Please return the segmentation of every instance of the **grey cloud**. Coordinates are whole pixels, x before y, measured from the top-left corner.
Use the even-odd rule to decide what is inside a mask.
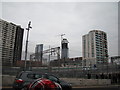
[[[64,33],[67,35],[65,37],[69,39],[70,56],[82,56],[81,51],[82,53],[82,35],[86,34],[91,30],[95,29],[99,29],[104,31],[108,34],[109,54],[110,55],[117,55],[118,44],[117,40],[117,36],[118,28],[117,30],[118,25],[117,18],[118,20],[118,15],[117,11],[118,11],[117,3],[92,3],[94,2],[88,3],[89,2],[85,3],[65,2],[61,2],[59,3],[51,2],[44,2],[34,3],[36,2],[28,3],[22,3],[16,2],[18,3],[3,3],[3,19],[13,22],[17,24],[21,24],[23,26],[22,27],[26,28],[27,26],[28,21],[31,20],[32,22],[32,30],[30,31],[29,44],[29,52],[34,51],[35,45],[39,43],[42,43],[46,45],[46,47],[49,45],[53,46],[58,45],[60,45],[60,36],[56,36]],[[25,31],[24,36],[24,42],[25,44],[26,33]]]

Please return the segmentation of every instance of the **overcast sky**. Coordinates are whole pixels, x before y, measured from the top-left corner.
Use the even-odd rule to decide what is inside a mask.
[[[69,43],[69,56],[71,57],[82,56],[82,36],[92,30],[101,30],[106,32],[107,33],[108,41],[108,47],[109,55],[111,56],[118,55],[118,3],[116,2],[67,2],[3,2],[2,5],[2,19],[3,19],[9,22],[12,22],[18,25],[22,25],[20,26],[25,29],[26,28],[29,21],[32,21],[32,28],[30,31],[29,42],[29,46],[28,51],[30,52],[34,52],[36,44],[44,44],[44,50],[49,48],[49,46],[54,47],[60,46],[60,34],[66,34],[64,37],[68,39]],[[26,29],[24,33],[23,46],[23,51],[25,51],[25,47],[26,33]]]

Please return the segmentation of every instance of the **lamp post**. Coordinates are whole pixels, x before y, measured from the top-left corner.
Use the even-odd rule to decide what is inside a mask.
[[[25,49],[25,64],[24,68],[26,71],[27,67],[26,63],[27,59],[27,54],[28,46],[28,42],[29,32],[30,28],[33,28],[29,25],[31,25],[31,21],[30,20],[27,28],[26,27],[27,32],[27,36]]]

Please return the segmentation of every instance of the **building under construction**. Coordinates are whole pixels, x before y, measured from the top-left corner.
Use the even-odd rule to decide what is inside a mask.
[[[61,42],[61,59],[67,59],[69,57],[68,52],[69,48],[68,47],[68,43],[69,43],[67,39],[64,38]]]

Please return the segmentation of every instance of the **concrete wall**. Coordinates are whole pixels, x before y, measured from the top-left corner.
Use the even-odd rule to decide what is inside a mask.
[[[15,76],[4,75],[3,77],[2,75],[2,86],[12,86],[13,83],[15,79]]]
[[[60,78],[63,80],[70,83],[72,86],[96,86],[107,85],[111,85],[111,80],[109,79],[86,79],[72,78]]]
[[[73,78],[60,78],[60,79],[65,81],[69,83],[73,86],[93,86],[106,85],[110,85],[111,84],[111,80],[109,79],[87,79]],[[2,85],[5,86],[12,86],[13,82],[14,82],[15,76],[4,75],[3,77],[2,75]]]

